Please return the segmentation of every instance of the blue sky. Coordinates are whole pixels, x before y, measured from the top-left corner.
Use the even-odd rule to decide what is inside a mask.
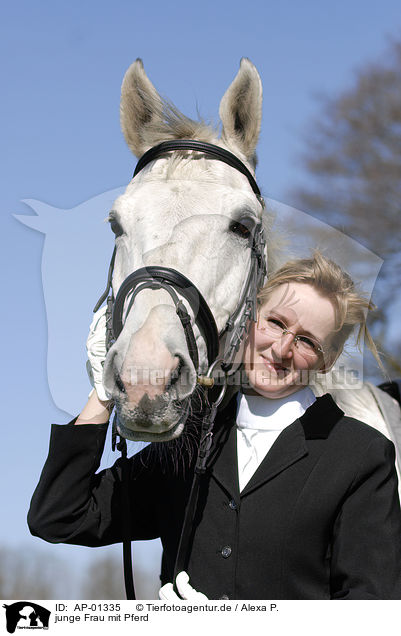
[[[362,63],[385,55],[387,36],[400,34],[401,8],[398,0],[376,2],[308,0],[272,2],[268,0],[183,2],[84,1],[72,2],[23,0],[5,5],[0,26],[0,51],[3,92],[0,103],[3,147],[1,202],[3,272],[7,272],[3,292],[3,432],[1,450],[2,481],[1,501],[8,514],[0,527],[0,543],[32,549],[42,547],[40,541],[29,536],[25,521],[27,507],[47,451],[50,422],[67,422],[67,416],[53,401],[47,374],[48,335],[57,339],[57,325],[53,322],[49,335],[41,271],[44,235],[18,222],[12,215],[33,215],[33,210],[21,201],[31,199],[62,210],[74,208],[129,182],[135,162],[123,139],[119,125],[119,92],[124,71],[137,56],[142,58],[149,77],[162,95],[167,96],[186,114],[196,118],[197,110],[206,118],[217,120],[219,100],[237,72],[241,56],[248,56],[259,69],[264,88],[263,124],[259,148],[258,182],[266,196],[286,203],[286,193],[303,179],[297,157],[302,148],[305,128],[318,109],[315,96],[320,93],[334,94],[352,84],[355,71]],[[104,227],[91,228],[87,217],[76,215],[74,231],[58,236],[60,275],[52,271],[50,293],[70,310],[71,329],[58,343],[60,359],[63,349],[79,351],[79,368],[59,361],[68,396],[72,393],[70,413],[85,399],[89,389],[84,373],[86,326],[90,321],[90,309],[102,290],[112,245]],[[48,545],[49,552],[71,559],[87,557],[85,549]],[[87,274],[76,282],[76,296],[65,275],[76,261]],[[100,233],[111,246],[97,250]],[[75,312],[81,319],[74,324]]]

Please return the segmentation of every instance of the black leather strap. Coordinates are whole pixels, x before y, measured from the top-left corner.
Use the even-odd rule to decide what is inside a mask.
[[[193,524],[198,503],[201,479],[206,470],[206,465],[211,449],[212,443],[214,422],[217,414],[217,404],[213,403],[207,410],[203,418],[197,459],[190,494],[186,508],[182,530],[175,563],[173,581],[175,587],[177,574],[182,571],[186,571],[190,554],[190,545],[194,531]],[[174,591],[178,592],[176,587]]]
[[[240,172],[246,176],[254,193],[260,198],[261,194],[256,182],[252,174],[241,160],[232,153],[216,145],[204,142],[193,140],[173,140],[163,142],[149,149],[138,161],[133,176],[134,177],[148,164],[167,152],[171,152],[179,150],[192,150],[200,152],[208,156],[219,160],[227,164]]]
[[[93,310],[94,314],[99,309],[107,297],[112,284],[112,279],[116,254],[116,245],[114,247],[110,263],[109,265],[107,281],[107,286],[105,290],[97,302]]]
[[[130,526],[132,517],[131,514],[131,503],[130,480],[129,476],[130,468],[130,463],[127,456],[127,447],[126,440],[120,436],[120,440],[117,446],[121,453],[122,473],[121,477],[122,499],[123,512],[122,519],[123,559],[126,596],[128,600],[136,600],[134,580],[133,575]]]

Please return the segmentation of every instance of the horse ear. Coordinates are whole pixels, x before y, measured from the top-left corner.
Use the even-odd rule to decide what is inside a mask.
[[[246,58],[242,58],[238,73],[221,100],[219,112],[223,126],[222,133],[222,140],[229,146],[242,152],[247,160],[254,164],[256,163],[255,149],[259,138],[262,114],[262,85],[260,77],[254,65]]]
[[[152,143],[148,142],[152,130],[157,128],[163,122],[163,112],[162,101],[157,91],[146,75],[142,61],[139,57],[128,69],[124,77],[121,90],[120,113],[121,126],[126,142],[134,154],[138,157],[151,147]]]

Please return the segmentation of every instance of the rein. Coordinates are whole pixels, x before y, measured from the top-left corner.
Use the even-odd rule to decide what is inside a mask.
[[[265,239],[261,221],[254,226],[251,249],[251,264],[236,308],[219,334],[212,312],[198,289],[182,274],[174,269],[156,266],[145,267],[135,271],[124,280],[114,298],[112,290],[112,280],[116,251],[115,247],[110,263],[106,289],[93,309],[95,313],[107,298],[106,319],[106,349],[110,349],[119,336],[136,297],[144,289],[163,289],[169,293],[174,303],[184,331],[189,353],[197,375],[197,381],[205,390],[214,385],[213,373],[219,364],[223,372],[223,385],[217,398],[209,405],[203,418],[198,454],[191,491],[187,506],[175,565],[174,582],[177,573],[186,568],[193,521],[196,508],[201,477],[206,469],[206,464],[212,444],[213,428],[215,418],[226,391],[228,374],[233,366],[235,357],[246,333],[250,322],[256,320],[256,294],[262,284],[267,271],[265,252]],[[247,179],[254,193],[264,208],[264,202],[254,177],[245,165],[232,153],[216,145],[194,140],[174,140],[161,143],[147,151],[139,160],[134,172],[134,177],[152,161],[174,151],[196,151],[208,157],[222,161],[242,173]],[[130,513],[129,472],[126,440],[118,429],[118,417],[115,411],[112,434],[112,450],[116,447],[121,451],[122,473],[122,497],[125,510],[123,525],[123,544],[124,576],[127,599],[135,599],[129,526]],[[178,294],[187,301],[194,314],[194,322],[207,345],[208,371],[203,375],[199,366],[199,355],[189,313]],[[223,355],[219,358],[219,340],[223,334],[228,334]]]

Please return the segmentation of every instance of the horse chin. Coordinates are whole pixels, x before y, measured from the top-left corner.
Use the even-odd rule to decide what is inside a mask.
[[[117,431],[120,436],[132,441],[159,442],[169,441],[179,437],[183,430],[188,416],[189,408],[189,399],[185,399],[176,406],[170,403],[162,415],[159,413],[153,415],[149,414],[145,414],[138,409],[130,411],[124,406],[121,408],[116,404],[117,416]]]

